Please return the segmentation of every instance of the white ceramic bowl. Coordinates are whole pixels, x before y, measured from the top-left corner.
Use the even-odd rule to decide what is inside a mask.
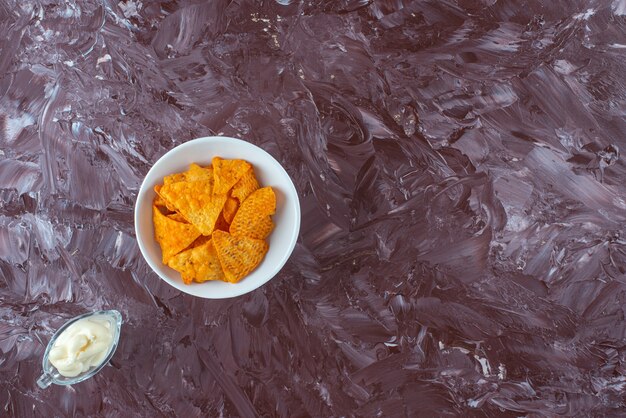
[[[295,246],[299,232],[301,215],[297,192],[287,172],[269,153],[254,145],[238,139],[218,136],[200,138],[189,141],[174,148],[161,157],[148,172],[139,190],[135,207],[135,228],[138,245],[144,258],[153,270],[165,281],[172,286],[186,293],[203,298],[214,299],[228,298],[242,295],[256,289],[266,283],[280,271],[290,256]],[[154,237],[152,214],[152,203],[155,196],[154,186],[162,183],[164,176],[177,172],[186,171],[191,163],[209,165],[214,155],[227,159],[244,159],[252,164],[257,178],[261,186],[270,186],[274,189],[277,201],[276,213],[273,217],[275,228],[267,239],[269,244],[269,250],[260,265],[252,272],[238,283],[234,284],[218,281],[211,281],[186,285],[182,281],[180,274],[162,263],[160,247]]]

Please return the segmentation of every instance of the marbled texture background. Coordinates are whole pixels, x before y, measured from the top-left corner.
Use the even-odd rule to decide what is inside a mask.
[[[624,416],[626,381],[626,167],[620,155],[626,144],[626,0],[220,0],[194,1],[0,0],[0,415],[14,417],[121,416],[439,417]],[[281,161],[296,183],[301,198],[303,221],[299,243],[289,263],[272,282],[247,296],[221,301],[202,300],[181,293],[161,282],[138,253],[133,226],[133,203],[144,174],[161,155],[182,141],[213,134],[241,137],[262,147]],[[73,387],[36,388],[46,342],[60,324],[76,314],[103,308],[117,308],[125,317],[121,343],[111,365],[94,378]]]

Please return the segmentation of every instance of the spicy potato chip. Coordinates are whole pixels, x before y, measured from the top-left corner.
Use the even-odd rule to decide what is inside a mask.
[[[175,212],[176,210],[174,206],[163,197],[160,193],[162,186],[157,184],[154,188],[156,195],[154,203],[157,206],[161,207],[165,206],[167,210],[171,212]]]
[[[259,189],[259,185],[254,173],[252,166],[233,187],[231,193],[232,197],[238,199],[239,203],[243,202],[251,193]]]
[[[155,236],[162,249],[164,263],[180,272],[183,282],[187,284],[212,280],[219,280],[236,283],[257,267],[270,247],[264,240],[271,232],[274,227],[271,217],[276,211],[276,197],[271,187],[260,188],[251,165],[243,160],[226,160],[215,156],[212,166],[204,167],[192,163],[187,171],[166,176],[163,180],[164,184],[155,186],[156,196],[153,203]]]
[[[269,247],[267,243],[263,240],[246,237],[235,237],[223,231],[217,230],[213,233],[212,240],[227,281],[231,283],[237,283],[248,274],[257,267],[267,252]]]
[[[170,258],[186,248],[200,235],[200,232],[194,225],[178,222],[163,215],[157,207],[153,205],[153,218],[155,237],[157,241],[160,245],[162,250],[162,259],[165,264]]]
[[[211,280],[224,280],[224,274],[214,246],[212,240],[209,240],[204,243],[180,253],[170,259],[168,265],[175,270],[179,271],[185,283],[190,284],[192,280],[200,283]]]
[[[215,223],[221,211],[226,200],[226,195],[214,195],[212,192],[211,182],[207,180],[202,181],[184,181],[167,184],[160,189],[160,194],[178,210],[187,220],[198,228],[203,235],[210,235],[214,229]]]
[[[230,196],[229,196],[224,204],[223,213],[224,218],[228,224],[232,223],[234,217],[239,207],[239,202],[234,198]]]
[[[270,216],[275,213],[276,205],[276,199],[274,191],[271,187],[264,187],[253,192],[241,205],[234,218],[229,230],[232,235],[239,237],[244,236],[259,239],[265,239],[271,232],[274,226]]]
[[[175,213],[167,215],[168,218],[178,222],[186,223],[188,224],[189,222],[179,213]]]
[[[210,238],[212,237],[208,236],[201,235],[189,245],[185,250],[191,249],[204,244],[210,240],[212,239]]]
[[[207,180],[213,182],[213,172],[212,167],[204,168],[194,163],[192,163],[189,168],[186,172],[179,173],[175,173],[164,177],[164,184],[169,184],[177,182],[188,181],[200,181]]]
[[[246,236],[252,238],[259,239],[263,239],[267,238],[273,230],[275,226],[272,220],[269,216],[264,216],[253,219],[254,222],[247,226],[237,223],[233,229],[232,223],[228,231],[233,235],[236,236]]]
[[[163,181],[165,185],[186,180],[185,173],[175,173],[164,177]]]
[[[241,160],[225,160],[215,156],[212,161],[213,167],[215,185],[214,190],[214,194],[226,194],[243,176],[247,171],[251,169],[251,165],[247,161]]]
[[[220,230],[228,232],[230,227],[230,223],[228,223],[225,219],[223,215],[223,213],[221,213],[216,222],[214,230]]]
[[[164,199],[157,193],[155,197],[154,196],[153,205],[156,206],[161,207],[165,207],[166,205],[166,203]]]
[[[184,173],[186,181],[203,181],[205,180],[213,183],[213,177],[214,179],[213,171],[212,167],[204,168],[192,163],[188,171]]]

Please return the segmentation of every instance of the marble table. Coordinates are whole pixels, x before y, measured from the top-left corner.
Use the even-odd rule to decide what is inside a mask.
[[[625,412],[626,364],[626,167],[619,154],[626,140],[626,0],[209,0],[149,1],[3,0],[0,8],[0,415],[12,417],[206,417],[210,416],[349,417],[443,416],[486,417],[551,416],[617,416]],[[134,235],[133,204],[144,174],[158,158],[177,144],[209,134],[238,137],[264,148],[283,164],[296,184],[302,204],[302,226],[298,245],[284,270],[268,284],[245,296],[224,300],[204,300],[181,293],[161,281],[140,256]],[[110,365],[92,379],[71,387],[37,388],[42,354],[51,335],[67,318],[96,309],[119,309],[125,320],[119,348]]]

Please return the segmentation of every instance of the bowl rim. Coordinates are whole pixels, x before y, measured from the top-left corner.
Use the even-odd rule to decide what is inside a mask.
[[[135,237],[142,256],[151,269],[162,280],[172,287],[192,296],[207,299],[227,299],[239,296],[253,291],[263,286],[280,272],[291,256],[298,240],[301,224],[301,209],[298,192],[291,178],[282,165],[269,153],[262,148],[250,142],[241,139],[224,136],[206,136],[191,139],[170,149],[159,158],[150,168],[143,178],[142,182],[137,195],[134,207],[134,221]],[[179,283],[158,271],[153,262],[147,255],[148,251],[143,241],[147,238],[140,234],[139,210],[145,203],[144,196],[152,186],[147,184],[146,180],[152,171],[156,169],[171,157],[174,152],[195,146],[199,143],[211,144],[215,142],[234,142],[244,147],[248,147],[261,154],[268,160],[272,162],[288,181],[283,186],[290,191],[289,195],[295,197],[293,202],[295,213],[294,225],[288,238],[289,244],[278,262],[274,264],[269,273],[260,279],[255,287],[248,289],[232,284],[233,291],[226,295],[221,296],[207,295],[200,291],[190,292],[190,290],[198,289],[198,286],[210,286],[211,282],[195,283],[190,286]]]

